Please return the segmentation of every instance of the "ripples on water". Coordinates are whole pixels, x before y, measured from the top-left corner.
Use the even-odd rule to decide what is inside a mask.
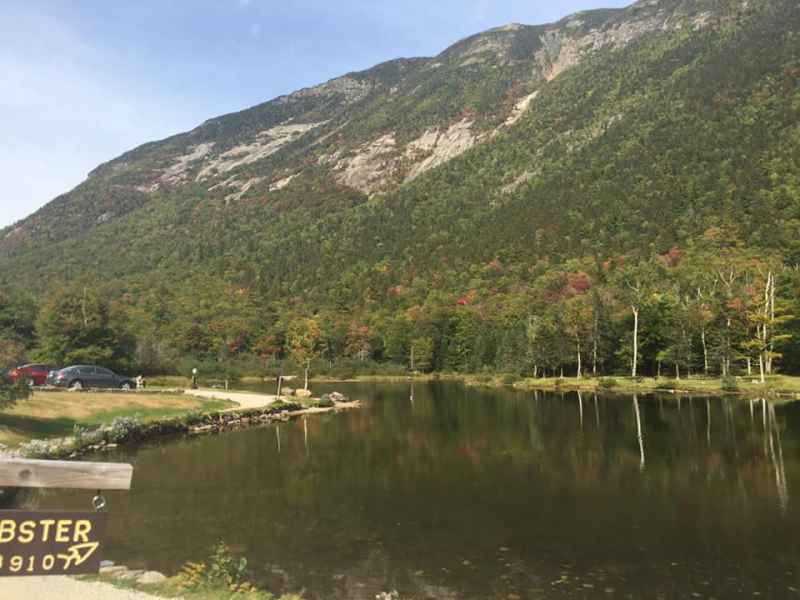
[[[135,463],[134,490],[110,495],[110,558],[131,567],[176,572],[185,560],[203,560],[213,542],[222,539],[248,559],[255,578],[273,592],[302,590],[309,599],[372,598],[379,592],[398,590],[402,598],[764,598],[797,597],[798,511],[791,493],[798,488],[800,406],[737,399],[525,393],[465,389],[456,383],[417,385],[412,393],[407,385],[340,385],[335,387],[367,403],[362,410],[216,436],[181,440],[139,449],[118,457]],[[89,497],[76,491],[40,496],[40,507],[88,508]]]

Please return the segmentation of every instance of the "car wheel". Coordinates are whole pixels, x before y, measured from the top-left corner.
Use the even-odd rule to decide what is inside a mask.
[[[82,381],[78,380],[76,380],[72,382],[71,383],[69,387],[72,390],[78,391],[83,389],[83,385]]]
[[[132,386],[130,382],[124,382],[123,384],[122,382],[121,389],[124,391],[130,391],[132,388]]]

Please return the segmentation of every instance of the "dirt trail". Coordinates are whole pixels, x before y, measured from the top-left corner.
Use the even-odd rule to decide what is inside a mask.
[[[32,600],[36,599],[49,600],[157,600],[156,596],[130,590],[121,589],[105,583],[81,581],[64,576],[46,577],[12,577],[4,578],[0,584],[0,600]]]
[[[247,409],[254,409],[263,408],[269,406],[278,400],[278,396],[252,393],[230,392],[222,390],[197,390],[187,389],[184,394],[207,399],[215,399],[232,401],[240,405],[240,408]]]

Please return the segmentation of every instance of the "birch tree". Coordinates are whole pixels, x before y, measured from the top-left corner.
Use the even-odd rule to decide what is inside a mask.
[[[639,344],[640,340],[640,330],[642,326],[641,317],[643,309],[652,301],[654,289],[660,274],[657,264],[653,261],[648,260],[628,266],[623,266],[617,274],[617,283],[622,302],[628,307],[633,318],[631,353],[631,376],[635,378],[638,374],[638,367],[640,360]]]
[[[773,360],[782,356],[775,351],[776,344],[790,340],[792,335],[778,333],[780,327],[792,319],[792,316],[783,314],[776,308],[776,279],[773,271],[769,270],[759,283],[752,291],[752,304],[748,307],[747,319],[755,334],[742,345],[745,349],[753,352],[758,357],[759,379],[763,385],[766,381],[766,375],[772,374]]]

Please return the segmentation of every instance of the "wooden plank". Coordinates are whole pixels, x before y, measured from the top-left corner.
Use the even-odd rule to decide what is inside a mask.
[[[49,488],[100,490],[129,490],[131,486],[133,466],[122,463],[101,463],[43,460],[9,459],[0,459],[0,487]]]

